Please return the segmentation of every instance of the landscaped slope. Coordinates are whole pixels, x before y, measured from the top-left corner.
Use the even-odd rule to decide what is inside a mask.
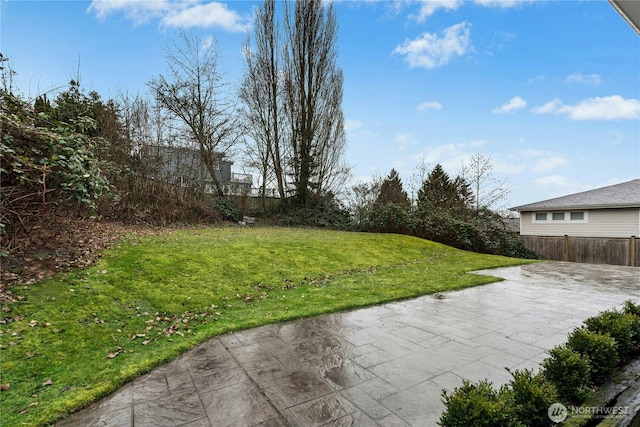
[[[303,229],[232,227],[171,232],[126,240],[106,252],[99,265],[58,276],[20,291],[25,300],[3,306],[4,322],[0,325],[1,401],[3,425],[42,425],[53,421],[92,402],[142,373],[213,336],[242,328],[486,283],[496,279],[466,273],[471,270],[518,264],[526,261],[466,252],[417,238],[388,234],[356,233]]]

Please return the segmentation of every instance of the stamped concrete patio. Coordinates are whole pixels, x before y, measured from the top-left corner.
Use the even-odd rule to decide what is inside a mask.
[[[123,387],[114,394],[60,422],[56,426],[234,426],[435,426],[444,407],[440,400],[441,390],[459,386],[463,378],[474,381],[487,378],[498,385],[511,379],[506,369],[536,368],[546,356],[546,350],[566,340],[566,334],[589,317],[603,310],[620,306],[627,299],[640,302],[640,268],[560,263],[542,263],[478,272],[504,278],[502,282],[363,309],[261,327],[216,338]]]

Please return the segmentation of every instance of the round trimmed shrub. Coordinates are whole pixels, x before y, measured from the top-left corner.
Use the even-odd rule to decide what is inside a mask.
[[[633,314],[612,310],[608,310],[602,312],[595,316],[588,319],[584,322],[588,330],[605,335],[610,335],[617,343],[620,360],[624,362],[630,357],[640,343],[640,317]]]
[[[550,356],[543,361],[543,373],[544,377],[554,384],[558,392],[559,396],[568,402],[575,403],[581,403],[588,395],[590,391],[589,385],[591,376],[591,368],[588,359],[564,345],[553,348],[549,352]]]
[[[567,342],[567,347],[587,358],[588,358],[591,368],[591,382],[596,385],[604,383],[608,377],[615,369],[619,362],[617,342],[611,336],[591,331],[584,328],[578,328],[571,333]]]
[[[443,427],[493,427],[497,426],[508,427],[521,427],[525,426],[517,419],[512,391],[504,386],[497,390],[493,388],[491,382],[483,380],[475,385],[463,379],[463,386],[456,388],[449,394],[443,390],[442,395],[442,400],[446,407],[437,424]]]
[[[509,384],[513,393],[513,397],[515,405],[516,415],[520,421],[530,427],[548,427],[552,425],[548,415],[548,408],[554,403],[558,401],[557,391],[554,385],[541,374],[534,375],[532,370],[524,369],[526,370],[517,370],[513,372],[509,371],[513,377]]]

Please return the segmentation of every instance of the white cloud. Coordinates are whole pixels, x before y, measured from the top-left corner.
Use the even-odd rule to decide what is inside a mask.
[[[162,17],[176,5],[166,0],[151,1],[129,0],[93,0],[87,10],[87,12],[95,12],[99,19],[105,19],[112,14],[122,13],[127,18],[133,21],[137,25],[142,24],[151,19]]]
[[[563,188],[571,186],[571,184],[568,178],[564,176],[558,175],[553,175],[540,178],[534,181],[537,185],[545,187]]]
[[[434,110],[440,110],[444,107],[440,103],[433,101],[428,101],[422,103],[417,106],[417,110],[419,111]]]
[[[448,64],[453,58],[462,56],[469,52],[472,48],[470,40],[470,32],[471,24],[463,22],[447,28],[443,31],[441,37],[433,33],[424,33],[416,39],[412,40],[407,39],[402,45],[396,47],[393,53],[398,53],[404,56],[404,61],[408,63],[411,68],[415,68],[419,67],[429,69],[433,69]]]
[[[218,27],[231,32],[243,32],[248,28],[250,20],[248,17],[243,17],[236,12],[228,8],[226,4],[218,2],[202,2],[198,0],[182,1],[160,0],[149,1],[135,0],[93,0],[87,10],[89,12],[94,12],[99,19],[105,19],[112,14],[121,14],[133,21],[136,26],[158,18],[162,25],[181,28],[198,27]]]
[[[517,175],[523,173],[527,170],[527,165],[520,163],[521,159],[517,158],[513,159],[511,155],[507,155],[505,159],[503,160],[499,158],[494,159],[494,172],[500,174],[509,176],[510,175]]]
[[[575,73],[567,76],[566,81],[570,83],[576,83],[592,85],[600,85],[602,82],[601,78],[598,74],[594,74],[584,75],[579,73]]]
[[[523,173],[529,171],[535,173],[546,173],[558,167],[568,163],[565,157],[561,154],[546,150],[523,149],[515,151],[510,155],[508,160],[509,166],[514,173]]]
[[[345,120],[345,125],[344,123],[345,130],[350,141],[359,141],[361,142],[368,141],[378,136],[375,125],[373,126],[366,124],[359,120],[349,119],[351,120]]]
[[[537,0],[475,0],[476,4],[487,7],[493,7],[506,9],[507,8],[516,7],[528,3],[532,3]]]
[[[581,101],[575,105],[564,105],[559,99],[555,99],[540,107],[533,108],[531,111],[539,114],[566,114],[573,120],[636,120],[640,118],[640,100],[636,99],[625,99],[618,95],[591,98]]]
[[[184,28],[197,27],[219,27],[231,32],[243,32],[247,30],[249,26],[247,19],[242,17],[236,12],[229,9],[225,4],[217,2],[212,2],[205,4],[196,4],[168,14],[161,20],[162,24],[167,26]]]
[[[486,141],[480,140],[475,140],[467,143],[451,144],[445,144],[428,147],[417,153],[411,156],[413,161],[427,164],[432,167],[439,163],[449,173],[453,174],[460,169],[462,165],[468,163],[469,159],[475,154],[480,151],[483,146],[486,145]]]
[[[212,39],[214,38],[210,36],[203,40],[203,41],[201,45],[201,51],[205,51],[215,44],[215,39]]]
[[[548,189],[543,192],[546,194],[546,198],[551,198],[593,189],[615,184],[626,181],[633,178],[626,179],[612,178],[600,183],[584,183],[577,181],[571,180],[567,177],[562,175],[550,175],[538,179],[533,182],[538,186],[548,188]]]
[[[398,145],[398,151],[405,151],[409,146],[414,145],[417,143],[412,134],[408,133],[398,133],[397,135],[396,133],[395,141]]]
[[[564,113],[568,113],[571,118],[575,120],[615,120],[626,119],[631,120],[640,118],[640,100],[636,99],[625,99],[618,95],[592,98],[582,101],[574,106],[566,106],[561,108],[560,112]]]
[[[624,134],[614,131],[610,131],[605,137],[609,140],[604,144],[609,146],[613,145],[617,145],[621,143],[624,139]]]
[[[532,108],[531,110],[533,113],[540,114],[547,114],[556,112],[562,105],[562,101],[556,98],[552,100],[541,106]]]
[[[538,173],[544,173],[552,170],[559,166],[563,165],[567,163],[566,159],[560,155],[555,154],[550,154],[545,157],[540,159],[534,164],[532,168],[533,172]]]
[[[463,3],[462,0],[424,0],[420,2],[420,6],[419,13],[411,17],[415,18],[419,22],[423,22],[427,18],[440,9],[449,10],[455,10]]]
[[[527,103],[522,97],[516,96],[510,100],[505,104],[499,107],[492,110],[493,114],[502,114],[511,112],[516,111],[522,109],[526,107]]]
[[[350,132],[348,131],[353,131],[359,129],[363,126],[362,122],[358,120],[345,120],[344,127],[345,131]]]
[[[438,11],[443,10],[449,11],[456,10],[465,3],[472,3],[462,0],[397,0],[392,4],[396,11],[407,5],[419,4],[419,10],[417,14],[410,15],[410,18],[414,19],[419,22],[422,22]],[[473,3],[484,7],[495,8],[500,8],[504,9],[519,6],[528,3],[532,3],[536,0],[475,0]],[[373,0],[364,0],[368,2]]]
[[[538,82],[542,82],[546,80],[546,76],[544,75],[537,75],[537,76],[530,78],[528,81],[529,84],[533,84]]]

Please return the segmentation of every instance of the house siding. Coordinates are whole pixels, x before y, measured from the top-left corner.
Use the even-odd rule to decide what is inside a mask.
[[[555,222],[551,221],[543,222],[533,222],[535,212],[521,212],[520,234],[523,236],[563,236],[565,235],[577,237],[621,237],[640,236],[640,209],[636,208],[630,208],[626,209],[601,209],[585,211],[588,219],[585,223],[572,223],[569,221],[563,221]],[[547,212],[555,212],[551,210]]]

